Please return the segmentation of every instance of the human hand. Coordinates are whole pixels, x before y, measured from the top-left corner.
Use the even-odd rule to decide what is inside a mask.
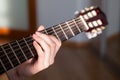
[[[54,36],[43,34],[37,31],[45,30],[44,29],[44,27],[42,26],[40,26],[33,36],[34,41],[33,44],[37,52],[38,56],[37,58],[33,58],[25,62],[16,68],[13,73],[18,73],[12,78],[10,75],[11,79],[12,80],[22,80],[39,72],[47,68],[54,63],[54,59],[56,55],[56,54],[59,49],[61,45],[61,41],[57,40]]]

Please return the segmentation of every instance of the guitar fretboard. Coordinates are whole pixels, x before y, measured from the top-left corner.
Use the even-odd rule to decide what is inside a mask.
[[[0,74],[1,74],[8,71],[9,70],[21,64],[29,59],[37,56],[37,54],[35,48],[33,46],[33,41],[32,36],[28,36],[26,37],[25,37],[21,39],[14,41],[8,43],[1,46],[0,47]],[[42,31],[41,32],[45,34],[52,35],[53,35],[59,40],[63,42],[63,41],[67,40],[83,31],[83,27],[84,25],[82,23],[80,18],[78,17],[73,19],[66,21],[68,22],[64,22],[59,24],[46,29]]]

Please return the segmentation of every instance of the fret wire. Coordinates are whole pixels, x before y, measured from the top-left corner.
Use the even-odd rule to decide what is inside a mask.
[[[32,56],[32,55],[28,47],[27,46],[27,45],[24,39],[22,38],[21,42],[20,40],[18,41],[20,48],[21,48],[24,59],[27,60],[31,58]],[[19,48],[18,50],[20,50]]]
[[[1,59],[0,60],[0,61],[2,65],[2,66],[6,72],[7,70]]]
[[[67,40],[68,40],[68,37],[64,31],[61,25],[59,24],[60,27],[63,33]]]
[[[75,28],[74,26],[73,28]]]
[[[27,56],[26,58],[25,54],[22,49],[18,41],[16,40],[17,43],[20,49],[26,60],[27,60]]]
[[[74,19],[73,18],[73,22],[74,22],[76,26],[79,31],[80,33],[81,31],[76,23]]]
[[[2,46],[1,47],[7,58],[11,65],[11,67],[15,68],[14,67],[14,66],[8,56],[6,52]]]
[[[13,61],[15,60],[14,58]],[[7,65],[7,62],[6,63]]]
[[[20,65],[21,63],[19,60],[12,47],[9,42],[8,44],[10,47],[17,60],[19,63]]]
[[[61,40],[63,37],[64,36],[61,36]]]
[[[77,22],[81,23],[81,21],[78,17],[78,19],[75,18],[67,22],[70,24],[68,25],[73,24],[77,27],[77,28],[79,31],[80,33],[81,31],[77,23],[79,23]],[[76,22],[76,20],[77,20],[77,21]],[[78,22],[78,20],[79,20],[79,21]]]
[[[61,29],[57,27],[59,27],[59,26],[58,24],[55,28]],[[77,21],[81,19],[77,18],[75,18],[76,21],[77,19]],[[19,43],[16,41],[17,42],[19,47],[20,47]],[[21,50],[23,53],[22,49]],[[65,25],[64,27],[66,27]],[[59,30],[58,32],[60,32]],[[31,36],[30,35],[30,37],[31,37]]]
[[[75,35],[73,31],[72,31],[71,27],[67,21],[66,23],[71,32],[74,37]]]
[[[75,20],[75,21],[80,29],[82,33],[82,31],[85,31],[82,29],[82,26],[84,26],[81,20],[80,21],[76,20],[78,21]],[[79,27],[80,25],[81,27]]]
[[[17,40],[16,41],[17,43],[20,48],[21,48]],[[20,50],[24,53],[22,50],[22,49]],[[28,38],[31,37],[30,35]],[[58,30],[58,32],[59,32],[59,31]]]
[[[10,52],[6,54],[14,53],[11,51],[11,52],[9,51]],[[19,50],[19,48],[15,49],[17,50],[13,50],[15,51]],[[0,57],[4,56],[5,55],[1,55]],[[5,50],[11,49],[9,48]],[[17,46],[12,46],[15,47]]]
[[[66,23],[62,24],[62,25],[64,28],[64,32],[67,34],[68,38],[68,39],[72,37],[73,37],[73,35],[70,29]],[[67,27],[64,27],[65,26]]]
[[[61,26],[56,25],[58,26],[54,25],[56,26],[53,26],[56,31],[56,33],[59,35],[59,33],[60,33],[64,35],[63,36],[65,37],[66,40],[66,38],[64,34],[60,27]],[[46,30],[50,33],[48,34],[55,36],[55,34],[51,27]],[[58,33],[57,29],[58,31],[58,29],[59,27],[59,32],[58,34],[57,31]],[[61,42],[61,39],[60,40]]]
[[[72,20],[68,22],[71,27],[71,28],[75,34],[76,36],[76,34],[81,32],[80,30],[79,32],[79,27],[76,27],[79,25],[75,24],[74,18],[73,20]],[[73,25],[74,27],[72,27]],[[74,30],[72,29],[74,28]],[[77,31],[76,32],[76,30],[77,30]]]
[[[15,56],[12,55],[9,56],[12,61],[14,63],[15,66],[18,65],[19,63],[16,63],[15,65],[14,61],[16,61],[16,59]],[[4,58],[2,59],[6,63],[5,61],[6,61],[7,58]],[[11,52],[10,51],[8,55],[14,52],[11,51]],[[1,58],[5,56],[5,54],[1,56]],[[8,53],[8,52],[7,52]],[[8,61],[7,62],[8,62]]]
[[[73,19],[78,21],[79,19],[80,21],[78,22],[81,22],[81,20],[78,16],[77,18]],[[53,28],[58,28],[55,30],[60,29],[58,27],[60,26],[58,25]],[[48,30],[52,28],[47,28]],[[62,26],[63,28],[65,27],[63,26]],[[69,21],[71,21],[70,19]]]
[[[16,61],[14,58],[13,61]],[[8,64],[8,62],[4,63],[7,64]]]
[[[17,42],[19,47],[21,48],[18,42],[16,41]],[[22,49],[20,50],[24,53],[22,50]],[[31,37],[30,35],[28,38]],[[59,30],[58,33],[60,32]]]
[[[62,26],[63,28],[68,26]],[[81,21],[77,21],[80,22],[81,25]],[[78,20],[80,20],[79,18]],[[77,20],[77,18],[76,19]],[[58,28],[58,29],[60,29]],[[58,27],[58,26],[57,26]]]
[[[75,28],[74,27],[74,29],[75,29]],[[31,42],[31,44],[32,44],[32,43]],[[30,45],[30,44],[29,43],[29,45]]]
[[[35,47],[33,45],[33,41],[34,41],[32,37],[31,36],[27,36],[29,37],[26,37],[26,41],[28,44],[28,45],[33,53],[34,56],[33,57],[37,55],[35,48],[34,49],[31,47]],[[42,30],[42,32],[43,32],[43,31]],[[29,45],[30,44],[32,45]]]
[[[18,45],[20,47],[13,51],[19,50],[21,47],[20,46],[17,40],[16,41],[16,42]],[[24,52],[22,50],[22,48],[21,50],[22,52],[23,54]],[[17,47],[15,46],[17,45],[13,46],[13,47]],[[12,48],[7,48],[10,49]],[[9,54],[8,52],[7,54]],[[8,42],[8,44],[9,44],[9,43]],[[24,46],[23,47],[24,49]],[[26,47],[26,46],[25,45],[25,47]],[[7,50],[7,49],[6,48],[6,50]]]
[[[73,26],[73,31],[75,29],[76,30]],[[67,30],[66,33],[69,33]],[[78,30],[77,29],[77,31],[78,31]],[[62,37],[61,36],[61,38],[62,38]]]
[[[63,28],[64,30],[68,29],[68,26],[64,26]],[[61,32],[61,30],[59,31],[57,31],[57,33]],[[73,25],[73,27],[74,27],[74,26]],[[60,29],[60,28],[59,27],[59,29]]]
[[[49,33],[45,30],[47,29],[44,30],[47,35]]]
[[[63,26],[62,28],[66,27],[67,26]],[[57,31],[60,33],[62,31]],[[76,30],[74,27],[73,28]],[[81,24],[80,22],[79,24]],[[79,22],[79,21],[78,20],[78,22]],[[74,26],[75,26],[75,25],[74,24]],[[58,26],[57,25],[57,27],[58,27]],[[47,34],[47,33],[46,32],[46,34]],[[53,32],[53,34],[54,34],[54,33]],[[32,48],[33,48],[33,47],[32,46]]]
[[[24,37],[23,39],[25,42],[32,55],[34,58],[34,55],[30,48],[29,47]]]
[[[5,65],[9,63],[10,62],[7,62],[3,64],[5,64]],[[13,58],[12,59],[13,61],[17,61]],[[5,59],[4,58],[4,60],[5,60]]]
[[[57,33],[54,28],[53,26],[52,28],[56,36],[59,40],[60,41],[61,41],[58,35],[57,34]]]

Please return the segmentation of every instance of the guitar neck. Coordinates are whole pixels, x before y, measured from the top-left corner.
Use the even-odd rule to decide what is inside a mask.
[[[9,70],[21,64],[29,59],[37,56],[37,54],[35,48],[33,46],[33,41],[32,36],[28,36],[26,37],[25,37],[21,39],[14,41],[8,43],[1,46],[0,47],[0,74],[1,74],[8,71]],[[83,31],[83,28],[81,28],[85,25],[83,25],[80,17],[78,17],[73,19],[66,21],[68,22],[64,22],[59,24],[46,29],[40,32],[42,32],[42,33],[55,36],[58,40],[62,41],[62,42],[69,39]]]

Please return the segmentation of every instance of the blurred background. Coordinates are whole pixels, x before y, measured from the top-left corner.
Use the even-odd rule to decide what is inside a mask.
[[[102,35],[95,37],[97,38],[91,39],[89,40],[84,33],[82,33],[71,39],[65,42],[64,42],[55,59],[55,63],[52,66],[45,70],[33,76],[29,79],[27,80],[120,80],[120,28],[120,0],[0,0],[0,45],[1,45],[7,42],[32,34],[36,30],[39,25],[43,25],[47,28],[56,24],[63,22],[72,18],[74,18],[74,12],[78,10],[79,11],[85,8],[93,5],[95,6],[99,6],[105,13],[107,17],[109,24],[103,32]]]

